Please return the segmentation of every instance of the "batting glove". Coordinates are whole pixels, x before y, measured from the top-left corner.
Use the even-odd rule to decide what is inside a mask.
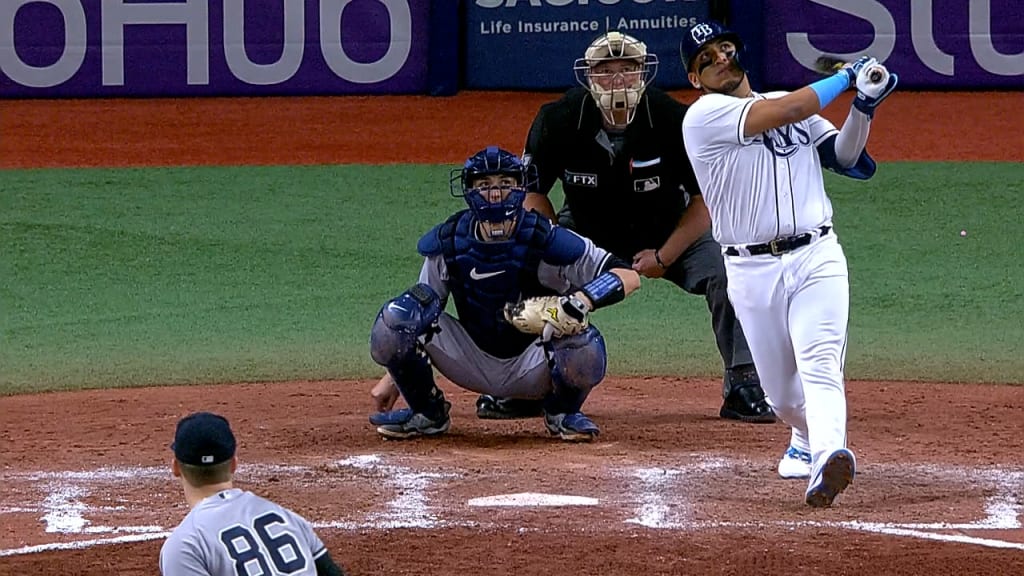
[[[894,91],[898,83],[898,74],[890,73],[884,66],[876,65],[874,69],[880,69],[882,73],[882,79],[876,83],[872,83],[869,78],[870,72],[869,67],[863,68],[858,75],[856,83],[858,93],[853,102],[853,107],[865,114],[868,118],[872,118],[878,105]]]
[[[858,76],[863,69],[877,64],[877,59],[867,56],[863,56],[855,61],[848,64],[839,70],[838,74],[846,74],[848,81],[848,87],[852,87],[856,85]]]

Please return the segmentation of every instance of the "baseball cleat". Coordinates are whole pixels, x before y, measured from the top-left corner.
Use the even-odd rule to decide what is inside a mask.
[[[824,463],[815,476],[806,494],[805,500],[808,505],[817,508],[830,507],[835,499],[853,480],[856,468],[855,455],[849,450],[844,448],[832,452],[826,459]]]
[[[442,414],[434,420],[422,413],[415,413],[408,408],[372,415],[369,420],[376,425],[378,434],[387,439],[407,439],[422,436],[433,436],[443,434],[449,430],[451,421],[449,415],[450,403],[445,400]]]
[[[735,420],[750,423],[776,423],[776,416],[768,403],[760,384],[759,377],[753,364],[749,364],[727,370],[725,376],[730,393],[725,399],[719,413],[721,418]]]
[[[545,424],[550,433],[558,436],[563,440],[571,442],[591,442],[600,432],[599,427],[582,412],[563,414],[544,414]]]
[[[720,410],[720,418],[736,420],[748,423],[776,423],[776,416],[765,400],[763,392],[759,386],[752,386],[733,390],[725,400]]]
[[[412,410],[408,408],[404,408],[388,411],[371,413],[368,418],[370,423],[374,426],[391,425],[406,422],[413,416]]]
[[[790,446],[778,463],[778,472],[779,476],[785,479],[802,479],[810,477],[811,469],[811,453],[800,450],[792,446]]]
[[[484,394],[479,396],[476,403],[476,409],[477,417],[481,419],[500,420],[522,419],[542,416],[543,399],[526,399],[504,398]]]

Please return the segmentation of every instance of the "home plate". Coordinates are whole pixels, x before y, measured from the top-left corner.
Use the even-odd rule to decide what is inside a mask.
[[[480,506],[484,507],[493,506],[542,507],[563,506],[593,506],[598,504],[598,500],[594,498],[577,496],[537,493],[518,493],[476,498],[468,500],[468,506]]]

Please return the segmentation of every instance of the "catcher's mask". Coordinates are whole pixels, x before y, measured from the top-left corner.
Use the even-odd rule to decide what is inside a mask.
[[[450,193],[465,200],[478,221],[489,224],[486,231],[490,239],[505,239],[509,237],[522,212],[527,189],[533,186],[537,180],[536,167],[524,164],[518,156],[496,146],[488,146],[467,159],[462,169],[453,169],[450,181]]]
[[[648,53],[646,44],[631,36],[612,30],[600,36],[589,45],[584,56],[575,61],[574,70],[577,82],[589,90],[607,122],[614,126],[625,126],[632,122],[639,102],[644,91],[657,74],[658,60],[656,55]]]
[[[709,62],[698,65],[694,58],[710,43],[719,40],[726,40],[732,43],[736,49],[732,56],[732,60],[745,74],[745,70],[740,62],[740,55],[744,46],[743,42],[739,35],[713,20],[708,20],[695,25],[685,32],[680,42],[680,57],[683,65],[687,72],[699,75],[705,68],[714,62]]]

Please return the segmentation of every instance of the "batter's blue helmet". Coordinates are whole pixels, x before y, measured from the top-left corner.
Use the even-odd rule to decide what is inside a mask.
[[[467,159],[463,167],[452,171],[450,182],[450,190],[453,196],[464,198],[472,211],[479,220],[495,224],[518,218],[522,210],[527,190],[535,185],[537,172],[535,166],[524,164],[518,156],[496,146],[488,146]],[[506,196],[500,202],[491,202],[485,194],[486,190],[475,188],[472,183],[478,176],[503,175],[515,177],[517,185],[511,188]]]
[[[716,21],[709,20],[697,24],[692,27],[684,34],[680,44],[680,55],[683,65],[687,72],[691,72],[690,65],[693,59],[708,43],[720,39],[728,40],[736,46],[737,52],[737,58],[743,47],[743,43],[738,34],[726,28]]]

